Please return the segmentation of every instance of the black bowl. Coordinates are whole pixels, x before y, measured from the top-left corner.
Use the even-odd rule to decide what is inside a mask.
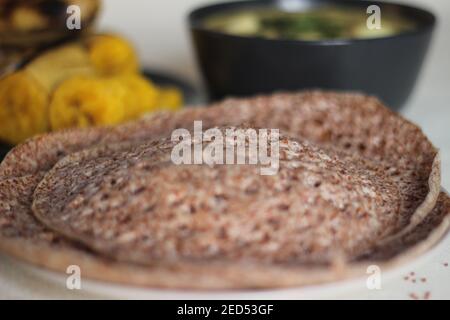
[[[189,19],[193,40],[200,68],[203,75],[210,100],[218,100],[228,96],[246,96],[277,91],[292,91],[311,88],[358,91],[377,96],[393,109],[399,109],[406,101],[413,89],[427,52],[436,20],[433,14],[422,9],[404,5],[373,1],[339,0],[288,0],[300,3],[304,7],[313,7],[321,5],[332,4],[365,7],[374,4],[380,6],[381,11],[395,10],[418,25],[414,30],[383,38],[338,40],[304,41],[235,36],[207,29],[202,22],[208,16],[229,10],[252,7],[279,7],[282,0],[254,0],[222,3],[206,6],[195,10],[190,14]]]

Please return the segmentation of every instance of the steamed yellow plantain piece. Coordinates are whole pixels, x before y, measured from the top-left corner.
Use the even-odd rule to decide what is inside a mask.
[[[138,118],[143,114],[157,110],[159,93],[158,90],[151,81],[136,73],[130,73],[115,77],[113,81],[115,81],[126,89],[126,100],[125,120],[130,120]]]
[[[183,103],[182,93],[175,88],[161,88],[155,85],[147,78],[139,73],[137,56],[133,48],[126,40],[114,35],[91,35],[78,41],[69,43],[44,51],[20,70],[0,79],[0,139],[14,145],[36,134],[65,128],[110,125],[136,119],[147,113],[160,110],[177,110]]]
[[[157,104],[159,109],[175,111],[179,109],[183,104],[183,98],[182,94],[177,88],[173,87],[169,87],[165,88],[160,88],[158,98]]]
[[[91,62],[95,68],[97,72],[103,75],[115,75],[123,73],[138,72],[139,66],[137,55],[132,45],[125,39],[119,36],[102,34],[104,35],[95,35],[89,38],[86,42]]]
[[[52,98],[49,109],[51,129],[56,130],[74,127],[86,127],[96,125],[112,125],[121,122],[125,117],[125,110],[126,88],[115,81],[108,79],[102,79],[97,77],[75,76],[63,82],[55,91]]]
[[[48,129],[48,114],[47,110],[48,106],[49,96],[46,90],[30,75],[23,71],[19,71],[0,79],[0,140],[12,144],[17,144],[34,135],[46,132]]]
[[[71,43],[45,52],[36,58],[25,67],[25,71],[31,74],[34,78],[38,80],[43,87],[49,92],[53,91],[62,81],[75,75],[94,75],[96,72],[91,64],[89,55],[82,45],[79,43]]]

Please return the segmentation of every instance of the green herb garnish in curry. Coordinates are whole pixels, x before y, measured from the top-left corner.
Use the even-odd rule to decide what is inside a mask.
[[[243,9],[213,15],[205,20],[205,26],[212,30],[240,36],[253,36],[267,38],[310,40],[355,39],[386,37],[414,29],[414,24],[399,13],[391,10],[387,12],[382,11],[381,18],[381,29],[368,29],[367,24],[368,15],[364,8],[351,8],[336,6],[324,6],[322,7],[296,12],[289,12],[271,8]]]

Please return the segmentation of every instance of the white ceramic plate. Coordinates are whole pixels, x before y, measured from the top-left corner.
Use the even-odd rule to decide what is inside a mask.
[[[405,285],[403,278],[413,270],[420,274],[426,274],[426,270],[433,266],[445,250],[450,247],[450,234],[447,234],[436,246],[426,253],[405,265],[394,268],[382,273],[382,290],[371,290],[367,289],[365,277],[327,284],[295,288],[273,290],[221,291],[204,291],[149,289],[106,283],[82,278],[82,290],[70,290],[66,288],[66,276],[58,273],[45,270],[2,256],[0,260],[0,265],[4,267],[0,271],[0,297],[3,290],[13,290],[9,297],[30,298],[94,298],[117,299],[176,299],[186,300],[209,299],[234,299],[238,300],[255,299],[337,299],[403,298],[408,297],[408,292],[403,292],[401,287]]]

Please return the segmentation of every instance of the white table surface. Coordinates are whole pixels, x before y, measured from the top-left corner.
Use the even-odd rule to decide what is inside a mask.
[[[128,37],[137,45],[143,64],[148,67],[169,72],[198,84],[199,80],[189,41],[189,35],[186,28],[185,13],[194,6],[208,2],[207,0],[153,0],[149,1],[135,0],[104,0],[104,10],[99,26],[105,30],[117,30]],[[414,3],[432,9],[440,19],[431,50],[415,91],[402,113],[407,118],[420,125],[431,141],[441,149],[442,169],[442,184],[445,189],[450,190],[450,87],[450,0],[402,0],[406,3]],[[422,298],[426,292],[430,292],[430,299],[450,299],[450,268],[443,264],[450,261],[450,238],[447,238],[438,251],[432,253],[427,261],[409,271],[405,269],[403,273],[396,275],[384,285],[382,290],[375,291],[351,289],[335,291],[331,294],[316,293],[312,298],[381,298],[410,299],[412,293]],[[37,273],[31,268],[0,254],[0,299],[19,298],[51,298],[77,299],[82,298],[109,298],[107,294],[86,290],[70,291],[65,288],[64,281],[51,281]],[[416,284],[402,278],[410,271],[415,271]],[[161,297],[180,297],[167,292],[161,293]],[[279,298],[275,293],[268,297]],[[159,297],[157,292],[149,297]],[[203,298],[198,292],[194,297]],[[420,278],[427,278],[426,282],[422,282]],[[304,298],[309,296],[299,295]]]

